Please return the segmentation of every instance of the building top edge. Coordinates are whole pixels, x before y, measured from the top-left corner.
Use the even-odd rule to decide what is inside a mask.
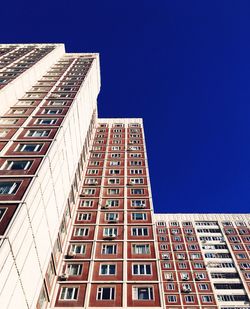
[[[111,123],[132,123],[134,122],[142,124],[143,122],[143,118],[99,118],[98,117],[97,122],[104,123],[104,122]]]
[[[46,46],[50,45],[48,46],[64,46],[64,44],[62,43],[2,43],[1,42],[0,47],[15,46],[31,46],[36,45],[43,46],[47,45]]]
[[[250,214],[238,213],[233,214],[225,213],[175,213],[161,214],[155,213],[154,215],[154,219],[157,220],[164,220],[168,221],[179,220],[227,220],[250,220]]]

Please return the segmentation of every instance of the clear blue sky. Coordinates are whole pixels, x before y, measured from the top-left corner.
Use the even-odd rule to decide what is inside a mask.
[[[101,56],[102,89],[99,98],[99,116],[104,117],[143,117],[144,119],[155,210],[159,212],[249,212],[250,194],[250,123],[250,1],[237,0],[233,1],[151,0],[99,0],[59,1],[55,0],[25,1],[2,1],[0,12],[1,27],[0,42],[4,43],[29,42],[64,42],[68,52],[99,52]]]

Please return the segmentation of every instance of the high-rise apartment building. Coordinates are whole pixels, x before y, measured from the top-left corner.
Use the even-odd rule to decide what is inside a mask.
[[[99,54],[66,54],[62,44],[26,44],[21,45],[0,45],[0,146],[1,150],[0,165],[0,308],[110,308],[216,309],[237,309],[250,308],[250,215],[210,214],[154,214],[142,119],[99,119],[97,111],[97,98],[100,88]]]

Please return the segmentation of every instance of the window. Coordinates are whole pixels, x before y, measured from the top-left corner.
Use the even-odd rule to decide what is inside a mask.
[[[173,295],[169,295],[168,297],[167,295],[167,299],[169,303],[176,303],[177,301],[177,296]]]
[[[133,254],[150,254],[150,248],[149,244],[133,244],[132,246],[133,250]]]
[[[113,175],[117,175],[120,174],[120,170],[115,170],[111,169],[113,170],[109,170],[109,174]]]
[[[89,228],[76,228],[75,230],[75,234],[73,235],[78,236],[88,236],[89,234]]]
[[[110,166],[119,166],[121,162],[119,161],[110,161]]]
[[[116,265],[114,264],[101,264],[100,267],[99,274],[102,275],[115,275],[116,273]]]
[[[140,195],[144,194],[144,189],[131,189],[131,194],[134,195]]]
[[[145,207],[146,205],[146,201],[144,200],[132,200],[131,202],[131,206],[134,207]]]
[[[84,189],[83,194],[86,195],[94,195],[96,191],[95,189]]]
[[[102,254],[116,254],[117,252],[117,246],[116,244],[108,245],[110,244],[105,244],[103,245],[102,246]]]
[[[132,158],[139,158],[143,156],[139,153],[131,153],[130,156]]]
[[[208,303],[213,302],[213,297],[209,295],[203,295],[205,296],[201,296],[202,302],[204,303]]]
[[[43,114],[52,114],[50,115],[58,114],[62,113],[62,109],[45,109],[43,112]]]
[[[181,280],[189,280],[189,274],[187,273],[180,273]]]
[[[120,191],[119,189],[108,189],[108,195],[118,195]]]
[[[51,130],[29,130],[26,135],[26,136],[31,137],[47,137],[49,135],[50,131]]]
[[[90,185],[94,185],[98,184],[98,180],[95,178],[86,178],[85,183]]]
[[[72,287],[63,287],[61,290],[60,300],[77,300],[78,292],[78,288]]]
[[[36,152],[40,151],[43,145],[44,144],[19,144],[15,150],[15,151],[20,152]]]
[[[120,158],[121,156],[121,154],[117,153],[112,153],[111,156],[111,158]]]
[[[130,171],[130,175],[131,174],[135,175],[138,174],[136,175],[143,174],[143,170],[139,169],[131,169]]]
[[[82,264],[67,264],[66,271],[67,274],[71,276],[78,276],[82,274]]]
[[[78,220],[81,221],[87,221],[91,220],[91,213],[79,213],[78,216]]]
[[[86,245],[84,244],[73,244],[71,245],[71,249],[70,251],[74,254],[80,254],[84,255],[86,252]]]
[[[109,178],[108,180],[108,184],[119,184],[120,183],[120,179],[118,178]]]
[[[7,209],[5,208],[0,208],[0,221],[2,219]]]
[[[208,290],[209,289],[209,285],[207,284],[203,284],[205,283],[201,284],[198,284],[198,288],[201,290]]]
[[[7,161],[3,166],[1,169],[8,170],[27,170],[30,166],[32,161],[24,160],[23,161],[19,160],[10,160],[12,161]]]
[[[93,207],[93,201],[91,200],[84,200],[83,202],[82,200],[81,206],[84,207]]]
[[[1,129],[0,132],[0,138],[2,138],[6,136],[9,132],[11,130],[5,129]]]
[[[130,165],[133,166],[141,166],[142,165],[142,161],[130,161]]]
[[[97,290],[97,300],[114,300],[115,298],[115,288],[113,287],[99,287]]]
[[[118,233],[117,228],[104,228],[103,232],[103,236],[106,237],[116,237]]]
[[[194,303],[194,296],[190,295],[186,296],[184,296],[185,302],[188,303]]]
[[[218,300],[221,301],[227,302],[231,302],[235,301],[236,302],[241,301],[248,302],[249,300],[247,295],[217,295]]]
[[[16,193],[18,188],[20,184],[20,182],[14,182],[8,181],[10,182],[0,182],[0,195],[13,194],[15,194]]]
[[[139,228],[134,228],[130,229],[132,230],[132,236],[148,236],[148,228],[141,227]]]
[[[180,270],[181,269],[187,269],[188,267],[187,263],[183,262],[178,262],[177,264]]]
[[[142,221],[147,220],[147,214],[145,213],[140,212],[138,213],[132,213],[132,220],[135,221]]]
[[[10,118],[1,118],[0,121],[0,125],[13,125],[17,123],[18,121],[18,119]]]
[[[90,161],[89,164],[91,166],[99,166],[100,164],[100,162],[98,161]]]
[[[151,287],[133,287],[133,292],[132,299],[135,300],[153,300],[153,288]]]
[[[130,181],[131,184],[143,184],[144,183],[144,179],[142,178],[131,178]]]
[[[35,123],[38,124],[44,125],[48,125],[55,124],[57,120],[58,119],[53,118],[55,119],[51,118],[40,118],[42,119],[37,119]]]
[[[193,265],[194,269],[200,269],[204,268],[204,264],[202,263],[194,263]]]
[[[175,290],[175,284],[173,283],[167,283],[166,285],[166,289],[169,290]],[[167,273],[167,275],[168,275],[168,274]]]
[[[107,200],[106,205],[109,207],[118,207],[119,205],[119,200]]]
[[[151,265],[152,264],[133,264],[132,267],[132,271],[133,275],[150,275],[152,274]]]
[[[171,269],[173,265],[171,264],[173,263],[163,263],[163,268],[166,269]]]
[[[108,221],[117,221],[118,219],[118,213],[105,213],[105,220]]]
[[[202,280],[206,279],[206,273],[196,273],[195,276],[196,280]]]
[[[96,174],[98,174],[98,170],[96,169],[88,169],[87,172],[87,174],[91,175]]]

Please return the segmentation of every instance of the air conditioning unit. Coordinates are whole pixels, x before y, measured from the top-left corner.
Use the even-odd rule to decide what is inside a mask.
[[[69,253],[65,255],[66,260],[67,259],[74,258],[76,254],[74,253],[76,252],[69,251]]]
[[[185,277],[182,277],[183,282],[184,281],[187,281],[189,279],[186,275]]]
[[[171,257],[164,255],[166,256],[162,255],[162,259],[167,260],[171,259],[169,258]]]
[[[183,287],[182,290],[183,292],[190,293],[192,291],[191,288],[187,287]]]
[[[200,281],[201,279],[202,278],[198,275],[196,275],[195,278],[195,280]]]
[[[68,279],[69,275],[65,273],[63,274],[59,276],[58,277],[59,282],[60,281],[64,281]]]
[[[141,208],[145,208],[146,206],[146,205],[142,203],[137,205],[134,207]]]
[[[100,207],[106,209],[110,207],[110,204],[106,203],[108,204],[102,205],[102,207]]]
[[[118,221],[119,220],[115,218],[113,219],[109,219],[108,222],[110,223],[114,223]]]
[[[186,259],[182,256],[177,257],[178,260],[182,260]]]
[[[113,239],[117,237],[117,235],[115,234],[111,234],[107,235],[104,235],[104,238],[107,239]]]
[[[168,275],[167,276],[166,274],[165,279],[171,281],[173,280],[173,276],[170,274]]]

